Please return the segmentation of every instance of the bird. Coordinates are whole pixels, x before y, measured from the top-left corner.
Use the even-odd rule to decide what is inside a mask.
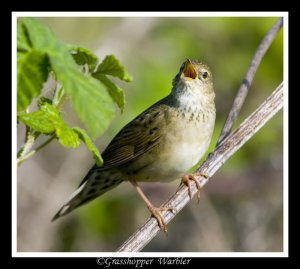
[[[136,117],[121,129],[102,153],[103,165],[99,167],[95,165],[90,169],[76,190],[66,201],[53,218],[52,221],[71,212],[78,207],[90,201],[116,187],[121,183],[128,181],[132,184],[147,206],[152,216],[156,219],[161,230],[167,232],[167,227],[161,213],[163,211],[174,211],[173,207],[156,207],[152,204],[139,186],[138,182],[169,182],[181,177],[181,181],[187,186],[190,199],[191,195],[190,182],[194,181],[198,190],[198,200],[200,196],[200,185],[193,174],[186,172],[192,167],[197,164],[209,147],[214,128],[216,115],[215,101],[215,94],[213,85],[212,74],[209,67],[200,61],[187,58],[183,63],[173,80],[171,93],[154,104]]]

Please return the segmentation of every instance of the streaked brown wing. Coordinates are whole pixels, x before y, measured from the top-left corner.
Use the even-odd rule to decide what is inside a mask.
[[[118,133],[105,150],[102,155],[104,161],[104,165],[99,169],[106,169],[120,165],[132,160],[156,146],[160,140],[160,131],[158,125],[163,119],[163,110],[161,106],[155,106],[157,107],[152,107],[141,114],[136,118],[128,124]]]

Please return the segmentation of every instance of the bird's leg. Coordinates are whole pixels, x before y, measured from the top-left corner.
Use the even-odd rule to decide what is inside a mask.
[[[194,177],[197,176],[202,176],[206,178],[208,178],[208,176],[202,173],[198,172],[197,172],[193,174],[192,173],[186,174],[182,176],[182,180],[181,182],[185,184],[188,188],[188,193],[190,198],[192,198],[191,188],[190,183],[190,181],[194,181],[196,185],[197,191],[198,189],[197,196],[197,203],[199,203],[200,199],[200,192],[201,188],[200,184],[196,178]]]
[[[173,212],[177,210],[173,207],[161,207],[157,208],[153,206],[140,187],[135,180],[130,180],[131,183],[139,194],[146,204],[148,208],[151,213],[156,219],[161,230],[162,229],[166,234],[167,232],[167,226],[160,212],[163,211],[171,211]]]

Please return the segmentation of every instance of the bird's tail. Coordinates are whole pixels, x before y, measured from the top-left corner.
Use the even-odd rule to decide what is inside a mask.
[[[82,205],[91,200],[92,200],[108,191],[117,186],[122,182],[121,176],[116,172],[115,174],[111,172],[102,171],[98,171],[92,168],[83,180],[76,191],[70,196],[61,208],[55,215],[52,219],[52,221],[56,220],[56,219],[69,213],[78,207]]]

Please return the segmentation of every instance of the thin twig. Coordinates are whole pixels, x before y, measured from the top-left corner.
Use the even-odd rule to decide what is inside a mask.
[[[29,133],[30,128],[27,126],[26,127],[25,134],[25,138],[24,145],[18,150],[17,155],[18,158],[23,156],[25,153],[24,154],[25,149],[25,145],[27,140],[29,139],[27,138]]]
[[[19,150],[17,154],[17,158],[19,159],[22,158],[30,152],[37,138],[39,137],[40,133],[36,132],[33,131],[30,127],[26,126],[25,140],[24,144]]]
[[[264,125],[283,107],[283,84],[281,83],[277,88],[261,105],[258,109],[254,112],[232,133],[223,140],[208,157],[195,172],[199,172],[211,176],[241,147]],[[131,236],[117,251],[122,252],[136,252],[141,250],[150,242],[152,238],[156,236],[160,230],[155,219],[153,218],[149,218],[144,225]],[[161,207],[173,207],[176,209],[176,213],[167,212],[163,213],[163,217],[166,223],[168,223],[182,210],[184,206],[188,204],[190,200],[186,186],[182,185]],[[209,180],[209,178],[201,177],[197,177],[202,188]],[[192,197],[198,192],[195,184],[191,184]]]
[[[30,158],[36,154],[34,153],[36,153],[50,143],[50,142],[57,136],[53,135],[52,136],[39,146],[35,149],[29,152],[27,151],[26,155],[24,154],[17,159],[17,164],[18,166],[24,162],[26,160]]]
[[[283,18],[280,18],[272,27],[267,33],[264,38],[261,42],[256,51],[248,69],[240,87],[236,96],[234,100],[230,111],[224,125],[217,143],[217,145],[230,133],[235,120],[236,119],[243,104],[247,95],[249,89],[259,65],[263,57],[270,46],[272,42],[276,35],[283,25]]]

